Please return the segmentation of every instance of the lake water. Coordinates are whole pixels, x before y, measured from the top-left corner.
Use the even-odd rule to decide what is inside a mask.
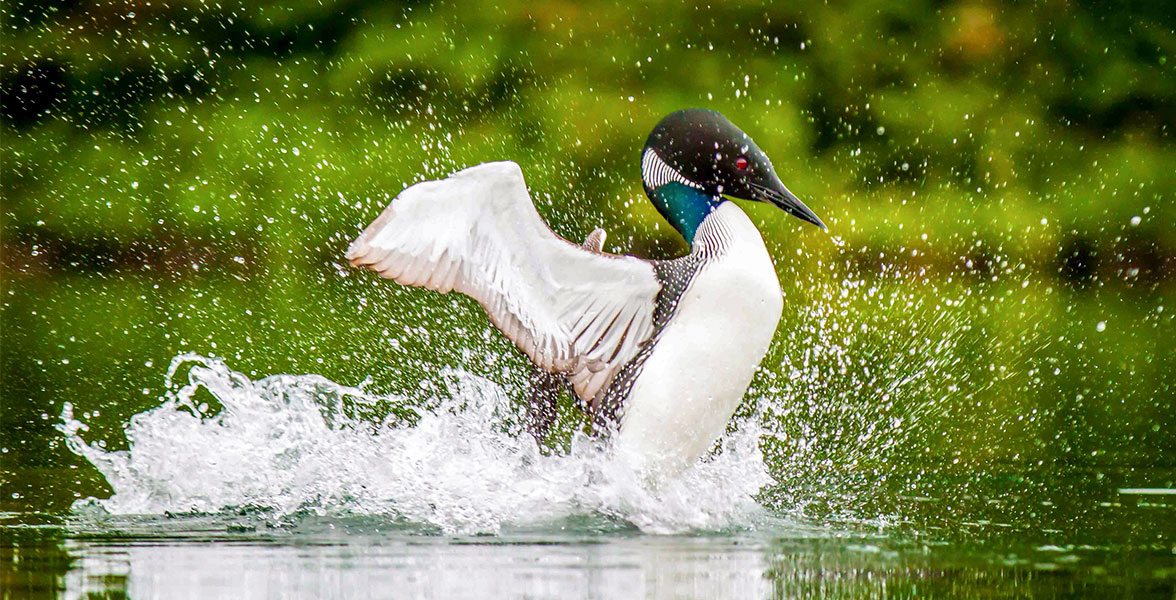
[[[158,407],[136,415],[125,429],[129,447],[117,451],[86,439],[87,425],[67,402],[56,426],[71,450],[101,471],[111,493],[78,498],[69,511],[0,513],[1,598],[674,598],[1097,597],[1172,598],[1176,590],[1176,493],[1171,469],[1136,466],[1076,467],[1064,464],[990,463],[984,468],[911,458],[881,470],[862,456],[824,472],[811,455],[769,465],[765,448],[782,441],[752,416],[739,418],[715,455],[671,479],[653,481],[633,473],[591,438],[572,433],[560,451],[546,450],[518,431],[517,414],[501,387],[460,370],[448,373],[451,389],[408,419],[388,410],[381,421],[365,411],[394,399],[313,376],[276,376],[252,380],[219,360],[181,354],[169,367],[169,392]],[[66,470],[42,475],[58,483],[77,476]]]
[[[301,515],[275,519],[259,514],[39,518],[28,515],[3,514],[4,598],[690,598],[1097,597],[1172,598],[1176,587],[1176,559],[1171,534],[1176,515],[1176,495],[1117,494],[1107,498],[1072,499],[1072,527],[1054,530],[1055,519],[979,522],[962,520],[923,530],[914,522],[850,522],[800,518],[763,518],[748,528],[669,535],[647,535],[631,525],[594,514],[543,525],[507,528],[494,535],[443,535],[385,516],[324,517]],[[1041,506],[1043,514],[1055,511],[1055,506]],[[1100,521],[1118,526],[1090,527]]]

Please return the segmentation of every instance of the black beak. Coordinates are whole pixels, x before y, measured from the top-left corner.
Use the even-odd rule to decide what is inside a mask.
[[[825,224],[816,216],[814,212],[810,209],[785,187],[776,177],[772,177],[774,186],[769,187],[751,183],[750,187],[752,191],[752,200],[770,203],[802,220],[813,224],[827,231]]]

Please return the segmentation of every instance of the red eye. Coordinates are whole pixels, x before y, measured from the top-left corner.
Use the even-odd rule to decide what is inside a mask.
[[[735,161],[736,168],[742,171],[747,169],[749,165],[749,161],[744,157],[738,157]]]

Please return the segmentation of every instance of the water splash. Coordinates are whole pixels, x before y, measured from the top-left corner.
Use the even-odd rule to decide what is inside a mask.
[[[129,450],[113,452],[82,440],[84,428],[66,404],[59,427],[72,450],[97,466],[114,491],[110,499],[82,501],[115,515],[259,508],[274,514],[387,515],[442,532],[494,532],[506,527],[554,524],[588,515],[648,531],[669,532],[767,526],[768,512],[821,519],[850,520],[902,517],[893,496],[926,496],[930,469],[959,467],[979,476],[992,456],[1000,456],[1008,423],[984,404],[999,391],[1002,403],[1015,404],[1033,384],[1025,380],[1040,366],[1018,359],[1042,339],[1029,317],[1019,345],[994,352],[986,343],[985,311],[1001,302],[971,295],[966,287],[918,290],[919,276],[895,275],[875,281],[832,278],[808,284],[820,291],[782,322],[779,339],[718,453],[671,480],[652,485],[590,437],[573,433],[564,453],[544,452],[522,428],[519,408],[499,385],[461,369],[443,370],[421,389],[436,390],[426,399],[373,394],[360,387],[343,386],[316,375],[279,375],[253,380],[218,360],[188,353],[174,358],[165,377],[168,391],[157,408],[135,415],[126,428]],[[962,457],[952,431],[989,438],[985,453]],[[1020,427],[1039,427],[1031,411]]]
[[[86,458],[100,470],[114,491],[109,499],[84,499],[75,509],[94,505],[113,514],[160,514],[166,512],[214,512],[253,506],[285,516],[308,511],[319,514],[386,515],[449,533],[495,532],[508,525],[529,526],[590,514],[632,524],[649,533],[750,527],[766,515],[752,496],[771,481],[759,450],[759,428],[750,420],[723,441],[723,451],[670,481],[654,484],[631,470],[595,440],[576,433],[566,454],[547,454],[521,429],[508,397],[496,384],[459,370],[443,371],[448,393],[415,408],[399,397],[374,395],[356,387],[343,386],[316,375],[278,375],[255,380],[232,370],[221,360],[186,353],[173,359],[167,373],[168,392],[159,407],[133,416],[126,430],[129,450],[109,451],[81,439],[86,426],[74,418],[71,405],[65,404],[59,427],[72,451]],[[186,370],[187,383],[175,383]]]

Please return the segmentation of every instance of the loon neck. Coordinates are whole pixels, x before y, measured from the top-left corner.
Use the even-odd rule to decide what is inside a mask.
[[[647,192],[652,202],[665,219],[680,233],[688,244],[694,247],[696,234],[702,222],[726,200],[720,196],[715,196],[693,187],[675,181],[671,181]]]

